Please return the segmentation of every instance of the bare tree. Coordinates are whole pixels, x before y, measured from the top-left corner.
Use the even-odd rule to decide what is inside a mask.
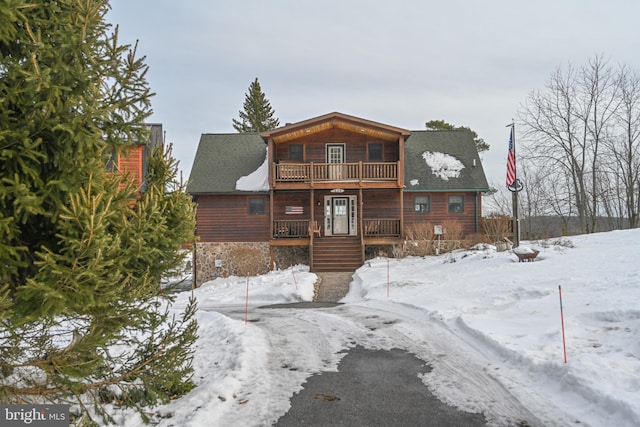
[[[520,117],[524,125],[524,135],[529,144],[532,161],[540,167],[544,166],[550,173],[561,178],[552,182],[554,186],[566,179],[570,189],[560,191],[553,204],[558,211],[568,211],[560,204],[566,202],[575,208],[583,232],[589,233],[595,231],[599,212],[599,200],[601,192],[598,186],[599,164],[603,141],[617,108],[617,86],[611,70],[601,57],[596,57],[578,71],[570,65],[564,71],[560,68],[556,69],[548,81],[544,92],[537,91],[530,94],[520,113]]]
[[[600,56],[589,61],[580,74],[579,90],[582,96],[580,119],[584,124],[584,141],[585,153],[590,164],[587,177],[589,197],[586,198],[587,224],[586,232],[596,231],[597,219],[600,215],[599,203],[606,191],[601,185],[602,171],[600,167],[602,155],[602,146],[606,135],[615,115],[619,104],[618,87],[614,74],[604,59]]]
[[[622,198],[624,207],[621,215],[627,216],[629,228],[638,227],[640,218],[640,91],[640,76],[623,65],[620,69],[618,83],[620,102],[616,116],[617,132],[608,142],[608,148],[614,160],[609,171],[614,175],[621,188],[618,196]]]

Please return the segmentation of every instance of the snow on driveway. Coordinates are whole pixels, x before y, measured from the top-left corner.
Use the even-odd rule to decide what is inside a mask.
[[[467,411],[484,413],[490,425],[506,425],[525,420],[529,425],[640,426],[640,268],[636,259],[640,251],[640,229],[523,243],[541,252],[534,263],[519,263],[512,252],[496,252],[494,247],[486,246],[436,257],[372,260],[356,272],[348,295],[339,307],[318,309],[260,309],[268,303],[310,301],[315,277],[304,265],[254,278],[229,278],[212,281],[193,292],[199,303],[200,331],[194,361],[196,388],[190,393],[166,405],[151,409],[159,426],[269,426],[288,411],[290,397],[302,388],[305,380],[314,373],[336,370],[344,351],[357,345],[373,349],[401,348],[418,356],[433,368],[421,377],[426,386],[443,401]],[[568,363],[564,363],[559,297],[559,285],[562,289]],[[126,412],[116,414],[123,426],[142,426],[136,415]],[[180,293],[173,307],[181,310],[191,293]],[[248,318],[244,308],[248,282],[249,294]]]

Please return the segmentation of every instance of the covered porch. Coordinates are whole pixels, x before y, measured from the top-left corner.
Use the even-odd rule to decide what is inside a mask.
[[[299,220],[283,219],[273,220],[273,232],[272,239],[308,239],[312,237],[320,237],[324,236],[322,224],[324,221]],[[363,218],[361,222],[361,230],[359,234],[364,239],[383,238],[388,237],[393,238],[397,238],[401,237],[400,228],[400,218]],[[306,241],[300,244],[308,244]]]

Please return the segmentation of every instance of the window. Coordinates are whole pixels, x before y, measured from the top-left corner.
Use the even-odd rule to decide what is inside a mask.
[[[448,209],[449,213],[460,213],[464,212],[464,199],[462,195],[450,195],[448,198]]]
[[[265,213],[265,205],[264,198],[250,198],[249,201],[249,215],[264,215]]]
[[[110,149],[109,149],[105,156],[105,165],[107,172],[111,172],[113,173],[118,172],[119,166],[119,157],[114,148]]]
[[[429,213],[430,211],[430,196],[417,196],[415,197],[414,198],[414,211],[417,213]]]
[[[381,162],[383,159],[382,147],[382,143],[372,143],[368,145],[368,161],[373,162]]]
[[[304,156],[303,145],[299,144],[290,144],[289,147],[289,160],[302,161],[304,160]]]

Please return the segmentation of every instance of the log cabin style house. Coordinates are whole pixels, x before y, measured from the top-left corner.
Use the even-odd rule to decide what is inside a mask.
[[[234,265],[239,254],[245,254],[248,247],[261,261],[261,271],[303,263],[310,266],[311,271],[354,271],[369,257],[374,257],[385,248],[389,254],[394,246],[403,244],[408,228],[417,224],[437,224],[447,220],[457,220],[465,235],[479,232],[482,195],[489,187],[470,131],[411,131],[335,112],[261,133],[202,134],[193,165],[187,189],[197,204],[197,223],[195,253],[196,286],[214,278],[237,273]]]

